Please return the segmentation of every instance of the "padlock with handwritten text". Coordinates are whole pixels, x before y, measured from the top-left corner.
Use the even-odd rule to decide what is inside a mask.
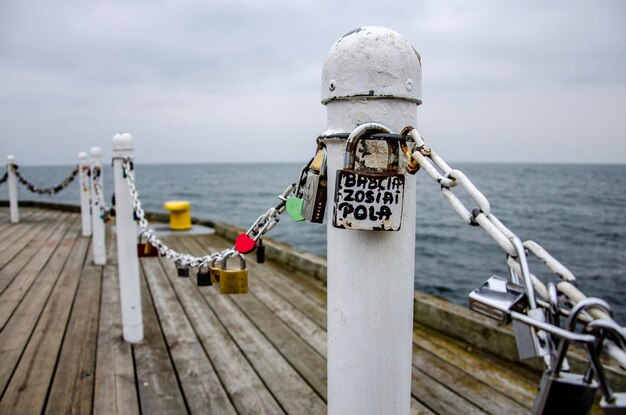
[[[323,223],[327,199],[327,188],[326,165],[327,156],[325,147],[319,146],[315,156],[309,165],[306,176],[306,180],[302,188],[302,196],[303,200],[302,215],[305,219],[313,223]]]
[[[400,147],[399,142],[388,135],[392,132],[384,125],[377,123],[366,123],[357,127],[348,137],[344,157],[344,169],[337,171],[335,190],[335,199],[333,217],[333,226],[337,228],[357,230],[369,230],[396,231],[400,229],[402,213],[405,177],[399,170]],[[362,161],[359,161],[359,169],[355,169],[357,146],[360,140],[384,140],[387,144],[387,168],[377,170],[364,166]]]

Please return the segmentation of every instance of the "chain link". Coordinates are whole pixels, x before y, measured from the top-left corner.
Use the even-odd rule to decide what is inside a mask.
[[[143,238],[158,250],[159,254],[171,260],[180,268],[202,268],[213,265],[216,261],[220,261],[224,258],[233,254],[236,250],[234,246],[224,250],[199,257],[184,253],[178,252],[170,248],[162,241],[158,238],[153,230],[149,228],[149,223],[143,210],[135,182],[134,173],[132,169],[132,162],[130,158],[124,158],[121,163],[124,176],[128,185],[132,203],[133,210],[137,218],[140,229],[140,238]],[[285,189],[285,191],[278,198],[282,201],[276,206],[271,208],[256,220],[246,233],[249,236],[256,242],[279,223],[279,217],[285,210],[285,198],[292,193],[296,186],[292,184]]]
[[[530,279],[531,285],[527,290],[534,290],[528,296],[536,294],[544,301],[538,301],[545,304],[550,299],[549,290],[541,280],[522,266],[521,256],[516,249],[515,242],[519,241],[516,235],[501,222],[491,211],[491,207],[488,200],[463,172],[452,168],[433,150],[425,143],[423,137],[413,127],[406,127],[402,133],[403,137],[410,136],[414,142],[414,148],[408,152],[409,162],[415,162],[440,186],[442,194],[462,220],[469,225],[482,227],[489,235],[507,254],[507,265],[515,276],[527,275]],[[523,248],[537,257],[562,281],[557,284],[558,291],[564,294],[573,305],[587,298],[576,286],[576,278],[573,273],[551,255],[541,245],[529,239],[523,243]],[[607,354],[622,366],[626,367],[626,350],[607,339]],[[470,211],[452,190],[456,187],[461,187],[477,206]],[[596,319],[602,318],[613,320],[608,314],[592,308],[589,314]]]
[[[100,218],[106,222],[110,216],[111,208],[107,205],[102,184],[102,169],[101,164],[97,163],[92,166],[90,173],[92,178],[92,184],[96,198],[95,205],[98,206],[100,213]]]
[[[77,165],[72,171],[61,183],[56,186],[47,188],[42,188],[32,183],[22,176],[19,170],[18,165],[14,164],[8,166],[9,168],[13,168],[13,171],[19,182],[23,185],[30,191],[33,193],[40,194],[54,195],[60,192],[69,186],[69,185],[76,177],[79,171],[79,166]]]

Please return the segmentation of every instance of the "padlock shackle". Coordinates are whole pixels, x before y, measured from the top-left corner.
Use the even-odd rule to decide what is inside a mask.
[[[605,319],[598,319],[587,323],[584,329],[585,332],[590,333],[597,331],[603,330],[606,332],[612,333],[614,336],[616,341],[621,344],[622,347],[626,347],[626,330],[618,324],[613,320]]]
[[[348,137],[344,157],[344,169],[355,169],[356,150],[359,140],[364,139],[368,139],[385,140],[388,145],[388,160],[387,171],[395,171],[399,170],[399,146],[397,141],[393,141],[384,136],[376,137],[372,137],[373,134],[379,132],[391,134],[390,128],[380,123],[372,122],[359,125],[352,131]],[[396,168],[392,167],[395,163]]]
[[[534,309],[537,308],[536,296],[535,295],[534,288],[532,284],[525,248],[521,240],[516,236],[514,236],[510,239],[516,250],[522,273],[522,277],[527,296],[530,309]]]
[[[221,269],[223,270],[227,270],[227,259],[235,254],[238,254],[240,259],[240,269],[242,270],[246,269],[246,263],[245,258],[243,254],[233,250],[227,252],[222,259],[221,264]]]
[[[569,331],[574,331],[577,320],[578,314],[588,308],[593,307],[598,307],[603,308],[612,318],[613,313],[611,308],[607,302],[599,298],[592,297],[588,297],[580,301],[573,307],[567,320],[565,328]]]

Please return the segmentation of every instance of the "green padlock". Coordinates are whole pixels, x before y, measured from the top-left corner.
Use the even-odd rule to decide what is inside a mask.
[[[289,217],[293,220],[298,222],[306,220],[302,214],[302,210],[304,202],[301,188],[302,184],[306,181],[307,173],[310,165],[313,159],[310,160],[303,168],[300,175],[294,195],[287,197],[285,207]]]
[[[286,210],[289,217],[293,220],[297,222],[303,221],[306,219],[302,215],[302,211],[304,200],[296,196],[288,196],[286,200]]]

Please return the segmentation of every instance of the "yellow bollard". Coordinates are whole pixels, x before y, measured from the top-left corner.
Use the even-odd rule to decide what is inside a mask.
[[[189,201],[183,201],[176,200],[172,201],[168,201],[164,203],[164,208],[170,212],[170,229],[175,230],[186,230],[191,229],[190,205]]]

